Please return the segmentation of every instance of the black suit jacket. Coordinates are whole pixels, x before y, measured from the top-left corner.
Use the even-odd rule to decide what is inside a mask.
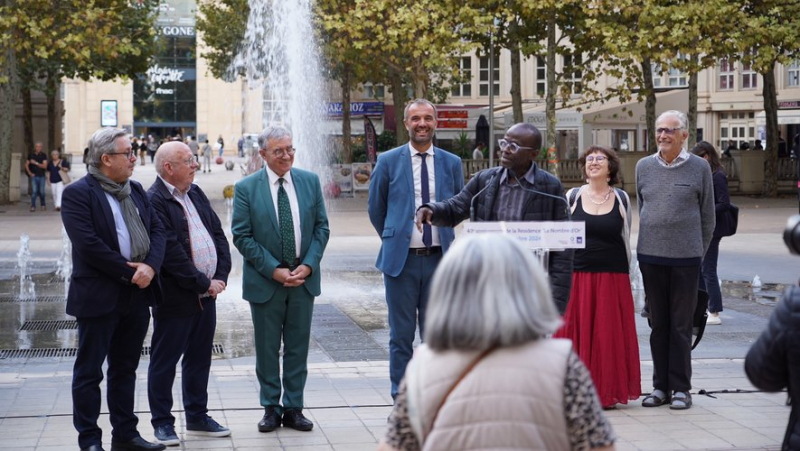
[[[437,226],[453,227],[466,219],[470,218],[470,209],[474,205],[473,218],[477,221],[495,221],[494,208],[498,193],[503,167],[495,167],[478,172],[457,195],[445,201],[427,204],[433,211],[432,223]],[[564,198],[564,203],[550,197],[528,192],[526,202],[516,221],[558,221],[567,220],[566,200],[561,182],[551,174],[539,168],[534,164],[534,189],[545,193]],[[563,314],[569,301],[572,277],[572,268],[573,250],[567,250],[560,252],[550,252],[548,271],[554,300],[559,311]],[[478,197],[472,200],[479,193]]]
[[[159,176],[147,192],[150,201],[166,231],[166,252],[160,275],[161,285],[164,301],[153,310],[154,317],[159,318],[187,316],[194,314],[199,310],[198,296],[208,291],[211,280],[196,268],[191,257],[191,246],[188,222],[183,207],[170,193]],[[188,192],[188,196],[198,213],[203,224],[214,242],[217,256],[217,266],[212,278],[226,282],[231,269],[231,259],[230,248],[219,219],[203,191],[197,185],[193,185]]]
[[[101,185],[93,176],[88,175],[66,187],[63,194],[61,215],[64,226],[72,244],[73,267],[67,299],[66,313],[76,317],[97,317],[113,312],[119,302],[145,302],[151,305],[160,302],[161,296],[157,276],[146,289],[140,289],[130,281],[136,271],[127,264],[127,260],[121,255],[112,211]],[[150,251],[143,262],[159,272],[164,256],[166,237],[161,223],[151,209],[143,189],[139,183],[130,180],[132,198],[150,238]]]

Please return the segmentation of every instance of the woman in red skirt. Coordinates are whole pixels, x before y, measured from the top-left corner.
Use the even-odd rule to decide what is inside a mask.
[[[612,188],[618,182],[619,160],[613,150],[598,146],[591,146],[580,157],[579,162],[586,175],[588,184],[570,190],[567,194],[572,212],[572,219],[586,223],[586,247],[575,251],[571,295],[564,318],[564,325],[554,336],[573,340],[574,350],[589,369],[603,407],[610,408],[638,398],[641,392],[639,351],[634,319],[634,305],[629,278],[630,252],[629,240],[631,216],[630,201],[624,190]]]

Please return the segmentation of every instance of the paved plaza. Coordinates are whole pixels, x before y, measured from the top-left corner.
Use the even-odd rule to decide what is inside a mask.
[[[176,429],[183,443],[167,449],[280,450],[374,450],[384,431],[391,404],[388,370],[388,330],[381,274],[373,266],[380,243],[366,216],[366,193],[357,193],[355,197],[330,201],[331,238],[323,262],[322,295],[316,300],[309,360],[309,375],[306,391],[306,414],[316,425],[307,433],[282,428],[273,433],[258,433],[256,426],[264,410],[259,406],[249,306],[241,298],[241,257],[233,247],[234,261],[228,289],[218,300],[218,323],[209,389],[209,415],[232,430],[231,438],[201,438],[184,436],[185,417],[178,411]],[[710,327],[693,356],[693,407],[686,411],[670,411],[667,407],[643,409],[639,400],[606,412],[617,435],[618,450],[668,450],[779,449],[791,409],[786,404],[786,393],[770,394],[755,390],[743,373],[743,357],[764,327],[783,286],[796,283],[800,272],[800,258],[788,254],[781,237],[787,218],[798,212],[797,198],[765,199],[737,197],[732,200],[741,208],[738,235],[721,240],[719,273],[724,287],[723,325]],[[61,221],[48,194],[48,212],[29,213],[28,195],[18,205],[0,206],[0,450],[77,450],[77,434],[72,426],[70,386],[73,360],[68,351],[76,346],[77,332],[64,312],[63,283],[53,276],[62,248]],[[207,192],[230,237],[230,208],[222,197],[223,186],[235,183],[242,174],[216,165],[210,174],[197,173],[196,182]],[[29,236],[37,301],[17,301],[17,253],[22,232]],[[143,357],[138,373],[136,409],[140,417],[139,431],[146,439],[153,439],[146,390],[148,357]],[[637,315],[636,319],[642,365],[642,390],[649,393],[652,374],[647,323]],[[135,169],[133,177],[148,187],[156,176],[150,162]],[[106,448],[110,443],[110,425],[106,414],[100,416]],[[748,283],[758,274],[765,286],[755,293]],[[52,329],[32,330],[27,324],[56,324]],[[77,163],[73,179],[85,173],[84,165]],[[50,351],[50,356],[35,356],[25,350]],[[632,244],[635,248],[638,220],[634,219]],[[174,393],[177,407],[182,406],[179,388]]]

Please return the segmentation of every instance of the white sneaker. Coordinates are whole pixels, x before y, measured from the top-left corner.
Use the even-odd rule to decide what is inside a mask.
[[[706,325],[721,325],[722,322],[719,313],[713,313],[709,312],[708,314],[707,321]]]

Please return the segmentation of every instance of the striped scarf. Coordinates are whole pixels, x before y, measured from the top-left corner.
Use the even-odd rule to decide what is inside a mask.
[[[100,184],[103,190],[115,197],[120,203],[124,221],[130,235],[131,255],[132,262],[143,262],[150,250],[150,241],[148,233],[138,213],[138,210],[131,196],[130,180],[127,180],[121,185],[113,181],[105,175],[96,167],[90,165],[88,171]]]

